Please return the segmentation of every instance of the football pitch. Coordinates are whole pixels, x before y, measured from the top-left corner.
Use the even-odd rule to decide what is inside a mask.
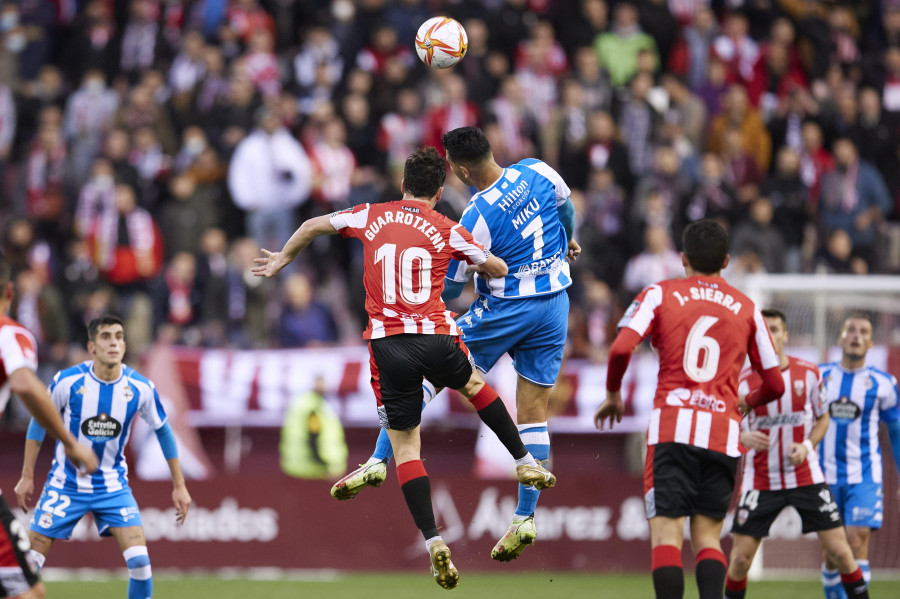
[[[315,574],[289,576],[281,580],[257,580],[242,578],[188,576],[180,578],[167,575],[154,580],[154,596],[163,599],[283,599],[302,597],[333,599],[416,599],[428,596],[456,596],[467,599],[489,599],[522,593],[544,599],[577,599],[585,596],[594,599],[645,599],[654,597],[649,575],[603,575],[560,573],[462,574],[459,588],[449,592],[436,585],[427,572],[419,574]],[[127,582],[123,572],[122,579],[99,582],[47,582],[47,597],[73,599],[117,599],[125,596]],[[747,596],[769,599],[819,599],[823,596],[817,573],[810,573],[810,579],[805,581],[769,581],[750,583]],[[876,581],[871,586],[872,597],[900,597],[900,581]],[[697,599],[697,593],[692,576],[687,576],[685,599]]]

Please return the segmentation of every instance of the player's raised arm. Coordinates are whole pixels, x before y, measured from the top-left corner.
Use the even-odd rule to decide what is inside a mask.
[[[301,251],[307,247],[316,237],[324,235],[334,234],[338,232],[331,220],[331,215],[323,215],[305,221],[294,233],[280,252],[271,252],[265,249],[260,250],[266,255],[261,258],[257,258],[255,262],[261,265],[251,269],[252,274],[268,278],[274,276],[297,257]]]
[[[55,407],[45,386],[30,369],[25,367],[15,370],[9,377],[11,391],[21,398],[29,411],[40,426],[59,440],[64,446],[66,455],[76,466],[80,470],[86,473],[93,473],[98,467],[97,457],[92,448],[80,444],[65,427],[63,422]]]

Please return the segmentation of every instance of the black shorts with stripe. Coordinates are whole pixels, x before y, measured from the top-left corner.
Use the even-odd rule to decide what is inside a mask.
[[[827,484],[820,483],[791,489],[775,490],[749,490],[742,492],[735,516],[732,532],[753,537],[759,539],[768,536],[771,525],[784,508],[790,506],[794,507],[800,515],[803,534],[841,527],[843,523],[838,506]]]
[[[378,404],[379,418],[382,427],[395,430],[411,430],[420,424],[423,399],[422,383],[425,377],[437,387],[460,389],[467,384],[472,374],[473,366],[468,350],[460,337],[448,335],[400,334],[373,340],[369,342],[370,356],[371,382]]]
[[[0,597],[15,597],[24,593],[41,580],[26,557],[30,547],[26,526],[16,519],[2,495],[0,495],[0,544]]]
[[[737,458],[718,452],[690,445],[672,442],[648,446],[644,477],[645,507],[648,519],[658,516],[676,518],[700,514],[715,519],[723,519],[727,512],[735,484]]]

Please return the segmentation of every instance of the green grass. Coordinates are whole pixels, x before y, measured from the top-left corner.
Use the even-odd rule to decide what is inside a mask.
[[[542,599],[578,599],[584,597],[595,599],[645,599],[654,597],[649,575],[601,575],[562,573],[518,574],[512,575],[474,574],[466,575],[463,571],[460,586],[450,595],[436,585],[428,574],[350,574],[295,576],[282,580],[251,580],[243,578],[186,577],[182,578],[162,577],[154,582],[154,597],[161,599],[295,599],[299,598],[354,599],[416,599],[433,596],[457,597],[461,599],[495,599],[506,596],[525,595]],[[127,582],[123,579],[101,582],[46,582],[48,599],[119,599],[125,596]],[[810,573],[809,581],[771,581],[751,583],[747,593],[749,599],[822,599],[822,592],[817,573]],[[873,597],[900,597],[900,581],[875,581],[871,588]],[[685,599],[696,599],[698,595],[691,576],[686,579]]]

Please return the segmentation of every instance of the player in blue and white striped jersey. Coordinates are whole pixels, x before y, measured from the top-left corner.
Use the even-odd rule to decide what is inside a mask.
[[[487,373],[505,352],[511,355],[517,375],[517,418],[521,439],[534,458],[546,464],[549,459],[550,441],[547,425],[547,408],[551,390],[559,374],[566,339],[569,303],[566,288],[572,284],[568,262],[574,260],[582,251],[573,237],[574,213],[568,186],[554,169],[537,159],[525,159],[505,169],[495,162],[487,137],[478,128],[466,127],[447,132],[442,139],[452,171],[462,182],[478,190],[469,203],[460,221],[485,248],[508,263],[509,273],[506,277],[490,279],[476,274],[476,289],[479,295],[467,313],[456,319],[477,368]],[[492,557],[500,562],[514,559],[537,538],[533,516],[540,491],[520,485],[518,502],[510,528],[492,550]],[[332,486],[332,495],[339,499],[350,499],[366,486],[379,486],[385,477],[385,463],[392,454],[386,434],[382,433],[370,460]],[[448,268],[443,299],[457,298],[470,277],[465,264],[453,260]],[[435,395],[435,389],[425,380],[424,397],[426,403]]]
[[[61,413],[65,426],[79,442],[92,448],[100,463],[99,470],[89,475],[80,473],[66,457],[63,447],[57,442],[54,460],[32,518],[30,536],[32,549],[30,555],[38,566],[42,566],[55,539],[69,539],[77,523],[89,512],[93,514],[99,535],[116,537],[129,570],[128,599],[146,599],[152,596],[152,580],[150,562],[139,509],[128,483],[128,468],[124,455],[134,417],[139,415],[154,429],[170,468],[174,487],[172,496],[176,511],[176,522],[182,523],[192,502],[181,471],[175,440],[155,386],[151,381],[123,363],[125,351],[124,327],[121,320],[111,315],[93,320],[88,326],[88,350],[94,359],[56,373],[50,388],[51,400]],[[22,477],[14,490],[19,504],[26,512],[34,489],[33,478],[34,468],[44,435],[43,429],[32,420],[28,431]]]
[[[868,547],[871,531],[881,527],[883,519],[883,474],[882,455],[879,442],[879,426],[883,421],[887,426],[894,462],[900,472],[900,396],[896,377],[865,364],[866,354],[873,345],[873,324],[867,316],[851,316],[843,322],[839,341],[842,351],[842,361],[818,366],[824,381],[823,401],[830,415],[830,424],[818,450],[825,476],[845,523],[848,539],[868,585],[870,578]],[[827,599],[843,599],[847,597],[835,565],[826,562],[822,568],[822,580]]]

